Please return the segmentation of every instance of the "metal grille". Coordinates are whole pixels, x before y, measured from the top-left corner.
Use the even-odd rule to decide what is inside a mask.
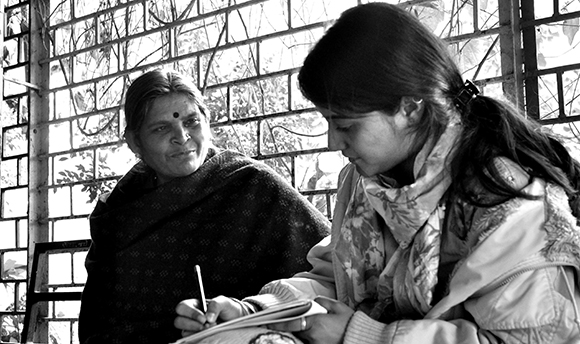
[[[309,48],[320,37],[329,23],[346,9],[364,1],[356,0],[170,0],[106,1],[84,0],[4,0],[0,8],[4,11],[3,40],[2,126],[0,244],[0,316],[2,320],[2,340],[18,339],[23,315],[27,277],[26,268],[31,252],[27,249],[37,242],[84,239],[89,237],[88,217],[99,194],[109,190],[135,160],[122,139],[124,124],[121,104],[128,84],[145,70],[158,67],[170,67],[192,75],[207,98],[216,145],[243,152],[272,166],[330,218],[332,211],[338,170],[346,163],[340,155],[326,150],[326,124],[299,92],[296,85],[296,73]],[[578,25],[580,0],[521,0],[521,18],[518,0],[416,0],[385,2],[402,4],[449,42],[466,77],[475,81],[485,94],[502,95],[515,100],[530,115],[568,137],[569,147],[577,145],[575,124],[580,106],[578,99],[578,59]],[[43,311],[47,324],[43,338],[63,343],[76,343],[78,304],[50,303]],[[84,253],[50,258],[44,283],[55,290],[84,284]],[[554,51],[549,39],[567,41],[567,50]],[[551,5],[551,11],[539,6]]]
[[[526,7],[522,12],[521,29],[525,55],[524,72],[525,108],[528,115],[536,119],[562,136],[575,158],[580,159],[580,147],[578,143],[580,132],[576,123],[580,118],[580,37],[578,33],[580,20],[580,1],[565,0],[553,1],[523,0],[521,5]]]

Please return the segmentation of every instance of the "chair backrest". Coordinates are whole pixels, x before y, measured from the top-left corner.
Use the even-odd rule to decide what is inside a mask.
[[[47,285],[41,282],[47,280],[47,262],[49,254],[72,252],[87,251],[91,243],[90,239],[84,240],[36,243],[34,246],[32,266],[29,270],[30,273],[26,298],[26,308],[22,334],[21,337],[21,343],[38,342],[38,332],[37,330],[41,315],[40,302],[81,300],[82,291],[50,291]]]

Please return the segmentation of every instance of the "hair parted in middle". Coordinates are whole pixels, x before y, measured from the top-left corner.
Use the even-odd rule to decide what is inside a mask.
[[[160,97],[171,94],[184,94],[192,100],[206,120],[208,120],[209,113],[202,94],[193,82],[193,79],[183,74],[173,70],[161,69],[156,69],[144,73],[134,80],[128,89],[125,102],[124,108],[126,123],[125,131],[132,131],[136,133],[139,131],[144,119],[155,100]]]

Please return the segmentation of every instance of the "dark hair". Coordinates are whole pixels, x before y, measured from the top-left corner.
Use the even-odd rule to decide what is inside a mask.
[[[454,105],[454,99],[462,89],[464,82],[460,72],[445,43],[428,29],[415,17],[400,7],[383,3],[369,3],[346,10],[315,45],[306,58],[298,76],[300,87],[305,97],[319,107],[338,112],[362,113],[380,110],[390,113],[395,112],[404,96],[419,98],[425,100],[425,111],[416,129],[419,139],[440,136],[451,117],[459,112]],[[451,172],[454,179],[453,190],[469,202],[478,203],[477,196],[470,193],[474,175],[483,187],[504,199],[516,196],[531,198],[503,180],[494,164],[495,158],[504,156],[523,166],[530,174],[560,185],[572,196],[576,195],[580,168],[560,143],[539,129],[539,124],[528,120],[509,104],[479,94],[459,113],[464,126],[456,154],[451,162]]]
[[[124,108],[126,123],[125,131],[131,131],[138,133],[146,115],[156,99],[169,94],[178,93],[187,95],[192,100],[204,117],[208,118],[209,113],[205,104],[201,93],[190,78],[176,71],[170,70],[156,69],[147,72],[139,76],[129,87],[127,93]]]
[[[363,113],[380,110],[388,113],[395,112],[403,96],[411,96],[425,100],[425,113],[416,127],[419,140],[440,135],[446,126],[451,105],[447,100],[459,92],[463,84],[463,80],[459,70],[447,52],[446,45],[410,14],[401,8],[383,3],[369,3],[346,10],[317,43],[306,58],[298,76],[300,87],[304,95],[317,106],[339,112]]]

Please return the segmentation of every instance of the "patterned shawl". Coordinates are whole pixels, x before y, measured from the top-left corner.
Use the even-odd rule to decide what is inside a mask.
[[[88,278],[83,294],[79,324],[80,344],[95,343],[168,343],[180,338],[180,333],[173,326],[176,303],[187,298],[200,298],[193,265],[199,264],[202,269],[206,295],[210,298],[222,294],[236,298],[256,294],[264,284],[272,280],[288,277],[297,272],[309,270],[310,266],[305,259],[309,248],[328,235],[329,225],[327,219],[290,185],[266,165],[233,152],[226,151],[217,154],[213,152],[199,169],[189,176],[175,179],[158,187],[150,188],[153,172],[142,165],[135,167],[121,179],[110,195],[99,202],[90,218],[93,243],[86,259]]]
[[[442,199],[450,184],[449,166],[446,159],[451,153],[462,126],[452,120],[437,142],[427,142],[416,158],[414,165],[415,183],[398,188],[393,186],[395,182],[383,176],[362,177],[356,182],[345,214],[340,236],[336,242],[335,254],[343,269],[334,269],[345,275],[338,279],[348,281],[347,293],[342,301],[355,309],[361,309],[375,319],[386,319],[390,317],[421,317],[430,309],[437,278],[441,233],[445,210]]]

